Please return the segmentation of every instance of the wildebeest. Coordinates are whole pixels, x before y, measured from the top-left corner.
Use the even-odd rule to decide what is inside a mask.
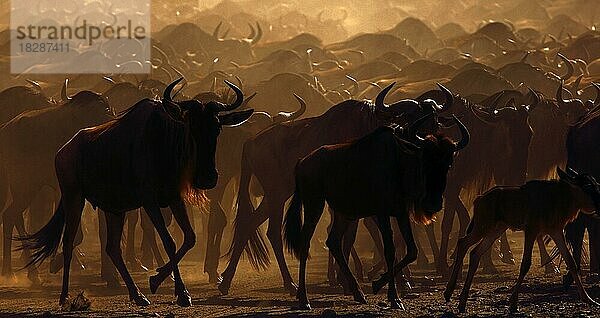
[[[251,263],[255,268],[266,267],[269,263],[268,253],[263,239],[258,230],[259,226],[269,218],[269,225],[267,235],[273,248],[283,280],[284,288],[294,295],[297,290],[286,264],[283,249],[281,230],[284,203],[292,195],[294,187],[293,163],[322,145],[338,143],[365,136],[383,124],[393,122],[403,111],[405,107],[414,105],[417,101],[401,101],[389,106],[384,104],[384,96],[390,90],[391,86],[382,91],[376,100],[375,104],[353,100],[349,100],[334,106],[321,116],[284,123],[265,130],[246,142],[242,154],[242,167],[238,195],[237,211],[233,241],[230,250],[230,261],[222,276],[222,281],[219,285],[219,291],[227,295],[241,255],[245,250]],[[250,180],[253,175],[263,187],[264,197],[257,209],[253,208],[249,191]],[[448,98],[444,108],[451,106],[453,100],[451,93],[444,88]]]
[[[456,258],[452,273],[444,294],[445,300],[449,301],[461,272],[464,257],[469,247],[478,244],[470,253],[469,270],[460,297],[459,308],[460,312],[465,312],[470,287],[481,257],[491,246],[497,238],[509,228],[525,232],[524,252],[519,276],[509,301],[511,311],[516,311],[520,286],[531,265],[531,255],[534,243],[539,235],[548,234],[555,242],[566,264],[570,274],[577,285],[581,300],[590,304],[598,304],[590,298],[582,286],[576,264],[566,244],[563,230],[566,224],[576,218],[580,210],[585,213],[591,214],[600,207],[600,187],[593,177],[587,174],[581,174],[569,169],[565,172],[558,168],[559,180],[536,180],[530,181],[521,186],[497,186],[475,199],[473,216],[467,231],[467,235],[459,239]]]
[[[106,251],[127,286],[130,298],[138,305],[143,306],[150,303],[135,284],[125,265],[121,254],[120,241],[126,212],[143,206],[159,234],[169,257],[169,263],[159,269],[157,275],[150,277],[150,289],[154,293],[167,276],[174,272],[177,304],[181,306],[191,306],[191,298],[181,278],[178,267],[179,260],[195,245],[195,235],[188,218],[184,200],[199,202],[204,200],[200,190],[214,187],[218,178],[215,163],[215,154],[218,136],[222,125],[236,125],[247,119],[254,110],[219,115],[220,112],[233,111],[242,104],[243,94],[234,84],[226,83],[236,92],[237,98],[231,106],[215,102],[203,104],[195,100],[176,102],[172,100],[172,91],[182,78],[168,85],[161,101],[145,99],[139,102],[117,119],[102,125],[81,130],[56,153],[55,166],[61,193],[61,199],[54,215],[47,225],[34,234],[20,238],[23,247],[34,250],[28,266],[36,265],[55,253],[62,239],[64,259],[63,280],[60,304],[64,304],[68,298],[69,276],[74,236],[80,222],[84,199],[106,212],[107,232],[107,242]],[[167,206],[171,208],[176,221],[184,233],[184,242],[177,252],[175,244],[165,225],[160,209]]]
[[[579,119],[569,130],[566,143],[568,156],[567,162],[568,166],[582,173],[590,174],[596,178],[600,178],[600,150],[598,146],[598,137],[600,134],[600,106],[597,106]],[[584,215],[579,218],[581,218],[570,224],[565,229],[565,234],[567,239],[573,248],[573,254],[577,265],[580,266],[584,233],[586,228],[588,229],[590,248],[590,272],[595,273],[600,272],[600,255],[597,253],[600,252],[597,229],[600,225],[598,220]],[[569,285],[573,282],[568,276],[564,276],[563,281],[564,285]]]
[[[397,137],[393,129],[383,127],[356,141],[344,144],[322,146],[301,160],[296,166],[296,188],[285,221],[284,235],[287,247],[300,259],[299,290],[297,296],[303,309],[311,309],[306,293],[305,276],[310,243],[326,201],[334,213],[333,224],[326,243],[350,286],[355,300],[365,304],[364,295],[349,268],[346,259],[349,252],[348,246],[342,249],[342,236],[347,235],[347,229],[352,222],[361,218],[376,216],[378,226],[382,236],[388,272],[372,285],[375,293],[382,283],[389,282],[388,297],[392,308],[403,308],[396,291],[394,275],[416,259],[418,252],[412,234],[408,209],[414,206],[413,219],[418,222],[429,223],[435,213],[442,208],[442,198],[446,183],[446,175],[453,161],[454,153],[468,145],[469,136],[466,127],[456,119],[463,134],[461,141],[456,144],[440,135],[430,135],[423,139],[415,137],[416,145]],[[395,217],[407,246],[407,253],[395,268],[395,250],[389,216]],[[302,221],[302,206],[305,210],[303,226]]]
[[[3,268],[2,272],[5,277],[13,275],[11,260],[11,247],[13,228],[17,228],[20,235],[24,235],[24,228],[23,213],[43,190],[48,190],[51,194],[48,200],[50,205],[47,209],[51,211],[52,202],[58,197],[58,187],[53,169],[53,162],[56,151],[80,129],[104,123],[112,118],[108,103],[101,95],[88,91],[83,91],[72,97],[68,97],[66,91],[66,81],[63,90],[63,104],[22,113],[3,125],[0,131],[0,168],[3,176],[0,182],[6,186],[0,193],[0,208],[5,206],[11,197],[10,203],[2,212],[3,231],[4,235]],[[31,220],[41,219],[47,220],[45,212],[37,209],[30,209]],[[29,271],[29,278],[35,283],[40,283],[34,271]],[[10,190],[10,195],[4,189]]]

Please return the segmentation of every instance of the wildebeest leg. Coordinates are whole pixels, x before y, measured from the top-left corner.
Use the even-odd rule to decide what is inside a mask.
[[[328,252],[328,271],[327,275],[328,281],[330,286],[335,286],[339,283],[336,276],[336,266],[332,252]],[[329,211],[330,218],[330,222],[327,228],[327,233],[329,233],[330,232],[333,221],[334,215],[333,217],[333,212],[328,206],[327,208],[328,213]]]
[[[501,236],[500,241],[500,251],[502,255],[501,261],[506,264],[513,265],[515,265],[515,262],[513,254],[508,241],[506,232]]]
[[[194,247],[196,240],[196,236],[187,214],[187,212],[184,201],[180,199],[171,204],[170,207],[174,218],[179,227],[182,231],[184,235],[183,242],[179,250],[175,251],[175,244],[166,227],[159,209],[155,208],[154,212],[148,213],[156,228],[162,240],[169,257],[169,262],[157,270],[157,274],[150,277],[150,289],[154,294],[160,285],[172,272],[175,279],[175,293],[177,297],[177,304],[184,307],[191,306],[191,297],[182,280],[179,271],[178,264],[188,251]]]
[[[349,222],[345,233],[342,238],[342,252],[345,259],[349,265],[349,257],[355,241],[358,225],[358,219],[357,221]],[[354,292],[348,282],[343,275],[338,276],[338,281],[342,283],[345,295],[350,295]],[[362,276],[362,272],[358,275]],[[340,272],[341,275],[341,269]]]
[[[387,272],[391,273],[394,269],[395,256],[396,252],[395,249],[393,233],[390,222],[390,217],[387,215],[382,215],[377,218],[378,222],[377,222],[381,234],[384,247],[384,255],[386,263]],[[405,309],[397,294],[395,277],[389,275],[388,284],[388,292],[387,296],[390,303],[391,308],[398,309]]]
[[[60,305],[64,305],[68,297],[68,291],[70,270],[75,237],[80,226],[81,215],[84,205],[84,199],[81,193],[73,188],[64,188],[61,186],[63,193],[60,204],[64,210],[66,217],[65,227],[62,241],[63,245],[63,274],[62,289],[59,302]],[[75,193],[70,193],[71,190]]]
[[[569,243],[573,251],[573,257],[577,266],[577,270],[579,271],[581,266],[581,257],[583,245],[583,240],[585,232],[585,221],[582,214],[579,215],[573,222],[569,223],[565,226],[565,233],[566,239]],[[566,290],[573,282],[572,276],[568,273],[563,276],[563,286]]]
[[[462,314],[465,312],[469,291],[475,274],[479,265],[480,258],[492,245],[504,231],[508,228],[504,226],[497,225],[493,230],[489,231],[483,240],[471,251],[470,255],[469,264],[469,268],[467,276],[461,293],[459,297],[459,310]]]
[[[545,274],[559,274],[560,270],[559,269],[551,259],[551,258],[546,249],[546,246],[544,242],[544,235],[543,237],[542,235],[537,237],[536,241],[537,241],[538,248],[540,252],[541,260],[541,265],[545,267]]]
[[[107,252],[107,225],[106,214],[103,210],[99,209],[97,214],[99,225],[98,227],[100,240],[101,254],[101,277],[107,284],[107,288],[113,289],[119,287],[120,283],[117,277],[116,269],[113,264]]]
[[[30,199],[31,195],[24,193],[13,193],[13,200],[9,207],[4,211],[4,215],[2,216],[3,228],[3,261],[2,276],[9,277],[14,279],[14,274],[12,268],[12,240],[13,230],[18,219],[23,217],[24,210],[28,207],[31,201]]]
[[[222,295],[227,295],[238,264],[242,254],[251,234],[263,223],[268,219],[270,213],[282,213],[279,211],[275,211],[268,203],[270,199],[266,196],[265,196],[258,207],[252,215],[252,217],[248,222],[247,226],[243,230],[239,232],[239,235],[234,234],[233,240],[239,240],[234,245],[228,265],[221,275],[222,276],[222,280],[218,287]]]
[[[304,200],[304,205],[305,211],[304,215],[305,219],[301,231],[301,237],[300,241],[302,243],[298,257],[300,262],[299,267],[299,281],[297,297],[301,309],[311,310],[311,306],[307,296],[306,285],[306,266],[310,248],[310,243],[322,213],[325,203],[323,198],[311,198],[307,196]]]
[[[350,252],[354,263],[355,272],[357,276],[358,281],[360,282],[364,282],[364,271],[362,262],[354,246],[355,245],[353,245]]]
[[[28,278],[33,284],[37,286],[41,285],[41,281],[39,279],[37,267],[33,266],[28,268]],[[23,237],[28,234],[25,228],[24,219],[22,214],[19,214],[19,216],[16,220],[15,226],[19,236]],[[24,248],[22,258],[25,262],[24,261],[25,265],[31,257],[31,253],[29,248]]]
[[[434,260],[434,264],[438,264],[439,254],[439,249],[435,234],[434,223],[427,225],[426,224],[425,229],[429,242],[433,255]]]
[[[127,226],[128,231],[127,232],[126,246],[125,257],[127,264],[131,267],[132,265],[135,271],[147,271],[147,270],[136,256],[135,247],[135,238],[136,228],[139,219],[140,209],[134,209],[136,210],[130,211],[126,214]]]
[[[586,216],[588,220],[588,226],[587,226],[589,238],[590,262],[590,274],[596,274],[600,273],[600,242],[597,240],[600,240],[600,221],[594,217]]]
[[[436,270],[441,277],[447,277],[449,272],[448,261],[448,248],[450,235],[453,226],[455,213],[457,208],[459,199],[458,196],[460,192],[460,187],[458,190],[448,189],[446,196],[446,202],[444,210],[441,228],[441,238],[438,261],[437,263]]]
[[[416,260],[418,252],[412,231],[412,227],[408,213],[403,212],[398,216],[396,217],[399,228],[406,246],[406,253],[399,263],[394,266],[392,271],[389,270],[378,279],[372,282],[373,293],[375,294],[384,286],[388,279],[395,279],[396,276],[404,270],[404,268]]]
[[[511,312],[516,312],[518,303],[518,295],[523,281],[526,275],[530,268],[531,264],[532,252],[533,248],[538,232],[536,231],[525,229],[525,236],[523,256],[520,267],[520,273],[516,284],[513,288],[511,296],[509,302]]]
[[[469,224],[470,220],[469,212],[460,198],[460,196],[457,196],[457,198],[456,213],[459,219],[459,229],[457,237],[457,239],[465,236],[467,228]],[[454,249],[452,256],[450,257],[455,258],[456,249],[455,251]]]
[[[130,299],[140,306],[146,306],[150,304],[149,300],[143,295],[133,280],[126,266],[122,256],[121,245],[121,238],[124,225],[125,217],[124,213],[113,213],[108,211],[103,214],[105,214],[107,229],[107,235],[106,252],[119,272],[128,290]]]
[[[560,252],[567,266],[568,271],[576,285],[577,286],[579,295],[581,300],[586,303],[595,305],[600,306],[597,302],[596,302],[588,295],[583,286],[579,274],[579,270],[572,255],[571,254],[568,249],[562,229],[554,233],[550,233],[551,238],[555,241],[556,245]]]
[[[486,233],[487,229],[483,228],[476,224],[472,224],[472,230],[468,231],[465,237],[460,238],[457,243],[457,251],[453,266],[452,267],[452,271],[445,290],[444,293],[444,298],[448,303],[456,287],[457,280],[459,279],[461,275],[465,256],[470,247],[474,245],[482,240]]]
[[[365,304],[366,302],[365,296],[350,269],[343,254],[342,247],[342,240],[351,221],[346,220],[341,216],[337,216],[334,211],[334,219],[331,230],[328,236],[326,243],[330,251],[334,257],[344,278],[348,283],[353,292],[354,300],[361,303]]]
[[[157,267],[164,266],[164,261],[160,251],[157,244],[156,237],[156,233],[155,229],[146,212],[145,211],[140,215],[141,219],[141,225],[143,233],[142,240],[142,260],[143,264],[147,267],[153,267],[154,262],[155,258],[156,260]]]
[[[427,257],[423,247],[420,238],[423,236],[419,234],[422,233],[423,228],[419,227],[420,228],[414,228],[413,226],[413,232],[414,230],[417,234],[415,237],[415,239],[417,246],[418,250],[421,251],[418,255],[416,263],[418,267],[426,267],[429,263],[429,261]]]
[[[378,259],[376,263],[372,266],[371,270],[367,274],[368,281],[372,281],[377,273],[382,269],[384,264],[383,251],[383,245],[376,221],[374,217],[371,217],[363,219],[363,223],[370,235],[373,240],[377,253]]]
[[[282,231],[282,223],[283,213],[279,212],[284,210],[285,199],[276,201],[273,207],[278,213],[274,213],[269,219],[269,223],[267,232],[267,236],[270,242],[277,261],[283,281],[284,289],[288,291],[292,296],[297,294],[297,285],[294,283],[288,268],[286,262],[283,250]]]
[[[218,267],[220,255],[221,239],[222,241],[223,232],[227,223],[227,217],[220,203],[223,193],[221,187],[218,189],[213,189],[209,191],[210,208],[208,224],[208,234],[205,258],[204,267],[204,273],[209,274],[209,283],[217,283],[220,279],[218,272]]]

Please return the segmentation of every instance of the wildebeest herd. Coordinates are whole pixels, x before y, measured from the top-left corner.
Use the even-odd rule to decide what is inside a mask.
[[[600,83],[600,32],[587,20],[571,12],[597,9],[586,0],[571,0],[546,6],[535,1],[462,4],[449,10],[491,17],[480,24],[440,23],[407,16],[390,28],[348,35],[344,22],[352,13],[342,8],[323,10],[314,16],[289,6],[261,3],[255,13],[247,8],[257,1],[224,2],[202,10],[187,2],[156,1],[165,15],[152,17],[161,28],[152,33],[152,74],[24,75],[3,76],[0,82],[0,203],[3,229],[2,276],[14,277],[11,250],[23,252],[28,279],[35,285],[43,284],[39,276],[63,270],[60,305],[73,301],[68,292],[72,263],[84,268],[80,248],[84,235],[100,235],[101,279],[110,289],[124,282],[131,301],[142,307],[150,304],[128,270],[157,269],[148,281],[152,294],[171,276],[178,306],[192,306],[192,298],[183,281],[178,264],[197,243],[205,250],[204,274],[219,293],[227,296],[243,254],[255,269],[267,268],[271,258],[260,226],[268,220],[266,236],[279,267],[285,291],[298,299],[300,309],[311,309],[306,278],[312,239],[325,208],[331,220],[325,242],[330,258],[327,280],[358,302],[367,303],[360,285],[365,271],[375,294],[387,284],[388,307],[409,310],[398,297],[397,284],[408,293],[415,279],[408,267],[428,263],[424,242],[432,252],[434,272],[447,283],[443,296],[449,302],[462,272],[464,258],[471,247],[468,271],[457,308],[465,312],[471,284],[481,261],[484,273],[498,273],[494,261],[515,264],[506,230],[525,232],[519,277],[509,299],[509,309],[516,312],[519,290],[532,263],[533,246],[537,243],[545,273],[559,274],[558,257],[567,265],[562,286],[575,285],[582,302],[598,305],[587,293],[580,278],[585,254],[589,254],[589,281],[600,281]],[[356,238],[366,228],[373,251],[372,269],[362,269],[368,258],[354,247]],[[7,28],[0,33],[0,70],[8,75],[11,33]],[[83,230],[82,213],[86,201],[99,219],[98,234]],[[287,265],[285,248],[300,261],[298,286]],[[205,225],[196,229],[191,211],[199,205]],[[490,8],[499,3],[512,8],[494,19]],[[169,226],[173,219],[183,237],[176,244]],[[181,22],[171,23],[163,18],[176,11]],[[138,220],[142,230],[141,247],[135,237]],[[222,250],[223,239],[232,235],[229,251]],[[233,209],[226,206],[224,196],[233,196]],[[440,234],[432,224],[442,214]],[[225,269],[219,269],[220,257],[229,260]],[[167,259],[163,257],[155,236],[157,232]],[[401,9],[388,3],[388,15]],[[586,229],[590,249],[583,245]],[[452,228],[457,214],[460,228]]]

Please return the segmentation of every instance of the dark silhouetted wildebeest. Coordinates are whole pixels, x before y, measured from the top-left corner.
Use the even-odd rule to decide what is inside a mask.
[[[218,178],[215,162],[217,139],[222,125],[237,125],[247,119],[254,111],[231,112],[242,105],[243,93],[232,84],[228,83],[237,95],[236,101],[230,105],[214,102],[203,104],[195,100],[174,102],[171,95],[173,89],[183,79],[179,79],[168,86],[161,101],[145,99],[139,102],[117,119],[96,127],[81,130],[56,153],[55,166],[61,193],[60,202],[52,219],[37,233],[21,238],[23,248],[34,249],[28,266],[36,265],[55,253],[62,239],[64,259],[63,285],[59,304],[64,304],[68,297],[69,278],[74,236],[80,222],[84,200],[105,211],[108,233],[106,251],[124,280],[131,300],[142,307],[150,303],[134,282],[126,267],[121,254],[120,241],[126,212],[143,206],[159,234],[169,258],[169,263],[158,269],[157,275],[150,277],[150,289],[154,293],[165,278],[173,272],[175,279],[175,292],[179,306],[191,306],[191,298],[180,276],[178,263],[195,243],[195,234],[189,221],[184,200],[195,202],[203,201],[201,190],[214,187]],[[160,207],[171,207],[174,218],[184,234],[184,242],[177,252],[175,244],[165,225]],[[219,112],[230,112],[222,116]]]

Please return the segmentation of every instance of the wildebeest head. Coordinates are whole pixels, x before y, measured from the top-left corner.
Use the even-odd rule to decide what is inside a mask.
[[[416,134],[419,125],[433,115],[429,114],[418,120],[409,128],[408,133],[414,135],[413,140],[418,147],[422,149],[422,173],[424,184],[424,195],[421,200],[415,207],[415,220],[423,223],[427,223],[432,219],[434,214],[442,209],[443,199],[443,194],[446,188],[447,174],[453,162],[454,155],[468,145],[470,139],[470,135],[465,125],[457,118],[453,115],[453,119],[460,130],[462,136],[460,142],[455,142],[450,139],[439,134],[433,134],[429,135],[424,138],[420,137]]]
[[[590,102],[585,103],[579,99],[575,98],[567,99],[565,100],[563,96],[563,83],[562,81],[557,89],[556,98],[557,103],[560,111],[565,117],[565,121],[570,124],[576,122],[579,118],[585,114],[589,106]],[[591,102],[592,107],[596,102]]]
[[[218,177],[215,161],[215,155],[217,143],[217,138],[221,130],[221,126],[235,126],[239,125],[248,119],[253,114],[253,109],[236,112],[231,112],[241,106],[244,98],[241,90],[233,84],[227,81],[224,82],[236,93],[237,99],[231,104],[225,104],[215,101],[211,101],[204,104],[197,100],[190,100],[178,102],[173,101],[172,96],[172,92],[174,88],[182,79],[182,77],[169,85],[164,91],[162,104],[164,108],[171,117],[173,119],[184,124],[195,146],[195,161],[192,168],[193,174],[191,185],[197,189],[208,189],[212,188],[216,185]],[[228,112],[225,114],[219,114],[224,112]]]
[[[586,194],[592,199],[594,205],[595,215],[600,215],[600,186],[593,176],[586,174],[581,174],[569,167],[568,166],[566,172],[561,169],[557,166],[557,173],[561,181],[565,181],[570,184],[579,187]]]
[[[82,127],[89,127],[98,125],[108,121],[114,118],[114,113],[105,97],[99,94],[87,90],[79,92],[72,97],[68,96],[67,90],[68,86],[68,79],[66,79],[61,90],[61,99],[64,107],[71,110],[71,122],[77,124]]]

